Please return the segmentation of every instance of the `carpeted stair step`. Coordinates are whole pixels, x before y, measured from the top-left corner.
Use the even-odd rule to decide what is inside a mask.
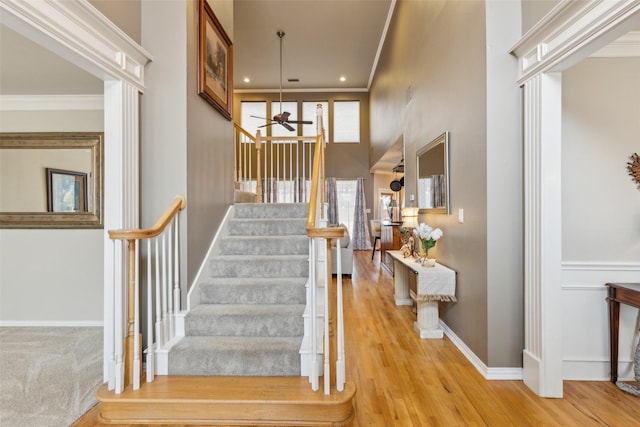
[[[224,255],[211,258],[209,262],[209,277],[308,277],[309,264],[307,255],[288,255],[268,256],[270,255],[248,257],[240,255]]]
[[[304,321],[303,317],[305,305],[301,304],[245,304],[241,305],[231,304],[200,304],[192,309],[185,317],[185,331],[187,336],[231,336],[264,337],[302,336],[304,332]]]
[[[278,203],[274,204],[254,203],[243,203],[234,205],[234,218],[307,218],[309,205],[305,203]]]
[[[309,238],[305,235],[283,236],[279,235],[277,236],[235,236],[222,238],[220,244],[220,253],[226,255],[261,255],[265,254],[274,255],[287,255],[308,254],[309,244]]]
[[[229,277],[227,278],[207,278],[200,283],[200,304],[306,304],[306,278],[245,278]]]
[[[228,234],[231,236],[265,236],[306,235],[306,219],[292,218],[260,218],[254,219],[240,218],[233,218],[228,221]]]
[[[175,345],[169,355],[169,375],[204,375],[227,376],[297,376],[301,374],[299,350],[303,337],[185,337]]]

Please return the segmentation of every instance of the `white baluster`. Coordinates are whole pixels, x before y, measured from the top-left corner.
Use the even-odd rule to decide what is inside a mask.
[[[168,308],[167,281],[167,270],[166,247],[166,234],[163,232],[161,236],[162,242],[161,246],[162,272],[161,290],[162,294],[162,323],[163,333],[166,339],[169,340],[171,339],[171,335],[169,333],[169,322],[167,318]]]
[[[178,219],[180,215],[179,212],[172,221],[172,225],[174,229],[174,255],[173,259],[174,265],[173,272],[174,270],[174,306],[176,315],[181,309],[181,297],[180,280],[179,261],[180,263],[179,254],[179,226]]]
[[[107,375],[108,383],[108,390],[114,390],[116,387],[117,368],[116,370],[116,352],[115,343],[117,334],[116,331],[116,306],[118,302],[117,297],[117,289],[121,280],[115,278],[123,277],[119,273],[119,263],[113,263],[112,279],[107,282],[114,285],[105,291],[105,299],[107,304],[106,311],[107,315],[105,320],[107,323],[104,330],[105,336],[105,353],[109,359]],[[118,259],[119,252],[118,249],[122,247],[120,242],[110,240],[111,243],[107,250],[110,248],[112,253],[112,259]]]
[[[147,247],[147,278],[146,282],[147,298],[146,310],[147,318],[147,349],[145,363],[146,361],[146,381],[151,383],[154,379],[155,371],[155,354],[154,350],[155,346],[155,342],[153,334],[153,320],[152,316],[153,310],[152,265],[152,252],[151,239],[146,239]]]
[[[342,266],[340,245],[339,241],[336,242],[337,284],[337,350],[336,373],[336,387],[338,391],[344,391],[345,375],[345,364],[344,341],[344,325],[343,314],[342,271]]]
[[[115,361],[115,384],[114,388],[116,394],[122,393],[124,389],[124,374],[123,351],[123,346],[124,334],[123,330],[124,326],[124,309],[123,311],[124,301],[123,290],[124,280],[118,280],[115,287],[114,320],[115,318],[114,335]],[[125,245],[124,241],[119,245]]]
[[[327,265],[327,253],[325,255],[325,263],[324,267],[325,271],[324,278],[325,283],[324,292],[324,367],[323,371],[324,381],[324,391],[325,395],[330,395],[330,373],[331,369],[330,364],[330,348],[329,325],[329,307],[330,303],[329,299],[330,277],[326,267]],[[323,244],[324,252],[326,253],[326,246],[327,244],[326,239],[318,239],[321,244]]]
[[[169,340],[173,339],[175,335],[175,316],[174,307],[175,307],[172,294],[173,292],[173,263],[172,254],[173,242],[171,230],[171,222],[162,233],[167,235],[167,286],[168,312],[169,334]]]
[[[134,325],[133,348],[132,384],[133,391],[140,388],[140,375],[141,371],[140,354],[140,320],[139,281],[139,265],[140,251],[138,243],[140,241],[136,240],[135,249],[134,274],[134,301],[129,303],[134,303]]]
[[[155,302],[156,312],[155,329],[156,337],[156,341],[159,347],[165,346],[166,338],[164,334],[164,329],[162,324],[161,295],[161,286],[160,263],[159,237],[155,237],[155,250],[154,254],[155,274],[154,280],[155,286],[156,304]]]
[[[316,253],[313,239],[309,239],[309,247],[311,260],[310,264],[311,294],[311,320],[310,324],[311,330],[311,349],[312,355],[311,378],[312,390],[317,391],[319,387],[318,357],[317,340],[317,312],[317,296],[316,267]]]

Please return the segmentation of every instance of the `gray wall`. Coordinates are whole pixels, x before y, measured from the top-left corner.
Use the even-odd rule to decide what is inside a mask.
[[[520,0],[522,11],[522,34],[526,33],[552,9],[559,4],[562,0]]]
[[[439,261],[457,271],[457,303],[441,305],[441,318],[487,366],[521,367],[522,331],[522,294],[521,246],[521,194],[517,188],[521,175],[520,138],[518,116],[519,91],[515,84],[515,60],[506,53],[520,35],[519,6],[485,10],[485,2],[425,2],[399,1],[395,12],[370,93],[372,153],[371,164],[375,163],[401,134],[405,138],[405,189],[408,197],[416,191],[414,153],[444,131],[450,131],[451,205],[453,215],[421,215],[420,221],[443,229],[445,235],[437,244],[435,254]],[[515,21],[514,28],[494,26],[488,31],[486,21],[492,22],[497,16]],[[499,227],[501,217],[517,218],[504,228]],[[465,223],[457,222],[459,208],[464,209]],[[503,212],[497,219],[488,216],[496,213],[495,201]],[[502,265],[510,266],[507,273],[500,270]],[[507,170],[495,169],[503,162]],[[503,80],[510,83],[508,88],[498,82]],[[509,65],[505,71],[499,71],[505,62]],[[488,70],[500,72],[495,77]],[[499,130],[506,123],[506,130]]]
[[[186,167],[188,215],[188,268],[190,285],[203,261],[215,233],[233,199],[234,160],[233,137],[233,122],[225,119],[213,107],[197,94],[198,65],[198,1],[190,0],[187,3],[187,73],[186,77],[187,127],[186,137],[187,145],[187,162]],[[233,43],[233,2],[226,0],[209,0],[210,6]]]
[[[96,8],[135,41],[140,44],[141,40],[141,0],[87,0]]]
[[[197,93],[198,2],[194,0],[142,2],[142,44],[155,58],[146,68],[146,91],[142,98],[141,195],[142,226],[151,225],[177,194],[185,195],[187,200],[186,219],[181,226],[181,242],[183,246],[182,277],[190,286],[205,256],[219,224],[232,201],[233,179],[233,123],[224,118]],[[231,39],[233,38],[232,23],[232,3],[227,1],[210,1],[214,12]]]

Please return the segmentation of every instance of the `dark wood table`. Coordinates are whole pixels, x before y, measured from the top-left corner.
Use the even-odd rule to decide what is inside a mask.
[[[620,303],[626,304],[640,309],[640,283],[607,283],[608,293],[606,300],[608,301],[609,313],[610,354],[610,379],[614,384],[618,378],[618,346],[619,324]]]

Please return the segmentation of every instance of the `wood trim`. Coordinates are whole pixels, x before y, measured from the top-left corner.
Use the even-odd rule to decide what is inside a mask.
[[[331,395],[312,391],[306,377],[222,377],[158,376],[153,383],[144,383],[139,390],[133,391],[129,386],[120,396],[110,392],[104,384],[97,392],[102,422],[110,424],[149,424],[194,423],[212,425],[264,425],[299,426],[311,425],[337,426],[346,425],[354,418],[354,407],[352,401],[356,393],[355,383],[347,382],[344,391],[340,392],[333,389]]]
[[[186,208],[186,200],[183,196],[179,195],[174,198],[172,203],[151,228],[143,229],[121,230],[109,230],[109,235],[112,240],[127,240],[151,238],[155,237],[162,233],[166,227],[178,212]]]

